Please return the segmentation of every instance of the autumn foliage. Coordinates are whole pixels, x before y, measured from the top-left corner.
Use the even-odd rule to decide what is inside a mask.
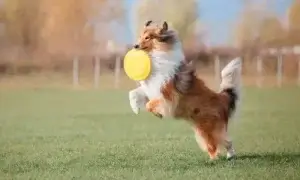
[[[84,56],[102,52],[100,51],[105,48],[108,40],[113,39],[113,35],[110,29],[110,23],[113,21],[122,25],[124,18],[124,12],[123,1],[113,0],[25,0],[4,0],[4,3],[0,10],[1,22],[5,28],[1,35],[0,47],[1,45],[0,54],[2,64],[7,61],[14,61],[14,64],[26,60],[26,62],[38,61],[41,64],[46,64],[46,61],[54,61],[53,57],[61,56],[57,59],[69,59],[74,56]],[[7,52],[8,48],[10,53]],[[101,38],[95,38],[96,36]]]
[[[64,60],[70,60],[75,56],[84,56],[90,59],[96,55],[104,55],[107,59],[107,41],[116,38],[116,34],[119,36],[124,36],[124,27],[130,26],[126,18],[126,8],[123,0],[28,0],[4,0],[4,4],[0,7],[0,21],[4,28],[0,32],[0,66],[8,62],[13,65],[34,62],[41,65],[47,66],[47,62],[61,62]],[[232,33],[231,44],[238,48],[243,49],[242,53],[248,53],[250,49],[257,49],[267,47],[273,47],[292,46],[300,44],[300,0],[294,0],[290,7],[286,13],[286,18],[279,17],[271,11],[269,7],[258,4],[245,3],[244,7],[236,21],[232,26]],[[199,10],[199,1],[193,0],[180,1],[168,0],[139,0],[131,9],[135,19],[135,26],[129,28],[135,31],[135,36],[145,21],[150,19],[154,21],[161,22],[165,20],[174,28],[179,32],[180,37],[184,44],[185,50],[188,58],[201,60],[210,58],[204,58],[199,54],[205,47],[202,42],[201,36],[203,35],[199,27],[204,26],[201,21],[201,16]],[[209,52],[220,52],[217,48]],[[229,51],[224,48],[222,53]],[[248,61],[252,61],[251,57]]]
[[[197,33],[197,26],[199,22],[198,2],[195,0],[176,1],[174,4],[174,0],[140,0],[136,6],[136,12],[137,26],[136,30],[137,34],[146,21],[152,20],[158,23],[162,23],[163,21],[167,21],[172,27],[177,30],[182,41],[185,43],[194,39]]]

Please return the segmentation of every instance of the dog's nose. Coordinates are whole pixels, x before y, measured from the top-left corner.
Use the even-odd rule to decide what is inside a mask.
[[[139,47],[139,45],[137,44],[133,46],[135,47],[133,48],[138,49]]]

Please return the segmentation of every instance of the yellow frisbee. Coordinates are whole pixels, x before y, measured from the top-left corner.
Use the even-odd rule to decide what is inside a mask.
[[[135,49],[131,49],[133,50],[128,51],[124,58],[124,68],[125,72],[129,78],[135,81],[139,81],[144,80],[150,75],[151,69],[151,60],[149,56],[145,51]]]

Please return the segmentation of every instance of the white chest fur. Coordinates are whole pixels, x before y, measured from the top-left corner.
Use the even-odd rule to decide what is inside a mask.
[[[161,91],[161,87],[169,80],[174,77],[174,76],[182,61],[186,60],[185,59],[182,49],[181,44],[179,43],[175,45],[175,46],[173,51],[166,52],[160,51],[154,51],[150,53],[152,65],[151,75],[145,80],[139,82],[140,86],[130,91],[129,94],[130,106],[134,113],[138,114],[140,109],[144,109],[147,102],[147,98],[149,100],[156,98],[161,98],[162,96]],[[165,101],[159,107],[160,111],[163,116],[168,116],[172,114],[173,107],[169,102]]]
[[[160,90],[164,83],[173,78],[176,72],[182,61],[184,61],[184,55],[180,44],[179,44],[175,46],[174,50],[167,52],[159,51],[155,51],[155,50],[150,53],[152,65],[152,69],[151,74],[146,80],[142,81],[139,82],[141,86],[141,87],[149,99],[157,98],[161,97],[161,93]]]

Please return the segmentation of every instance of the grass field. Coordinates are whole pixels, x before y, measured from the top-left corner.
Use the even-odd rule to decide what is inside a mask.
[[[232,161],[226,161],[224,157],[214,162],[208,162],[208,156],[199,149],[195,141],[193,132],[187,123],[170,119],[160,120],[146,113],[136,116],[130,111],[127,99],[127,92],[114,91],[91,91],[83,90],[79,91],[48,89],[22,90],[0,90],[0,179],[47,179],[51,180],[62,179],[134,179],[138,180],[149,179],[175,180],[216,179],[239,179],[255,179],[259,180],[276,179],[300,179],[300,88],[267,89],[259,90],[249,88],[244,91],[243,101],[244,105],[241,114],[241,118],[231,123],[231,133],[238,155],[237,159]]]

